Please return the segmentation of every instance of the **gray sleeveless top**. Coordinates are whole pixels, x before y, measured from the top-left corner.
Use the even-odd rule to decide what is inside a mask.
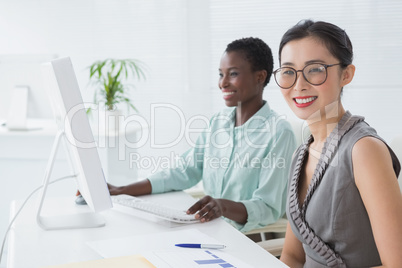
[[[378,138],[376,131],[363,121],[363,117],[353,116],[347,111],[326,141],[302,206],[300,206],[298,199],[298,184],[301,171],[308,154],[308,147],[313,140],[312,136],[302,145],[297,150],[291,166],[287,202],[287,216],[294,234],[302,242],[306,257],[305,267],[369,267],[381,265],[380,257],[374,239],[368,215],[354,180],[352,161],[352,150],[355,143],[363,137],[370,136]],[[394,166],[400,165],[392,150],[389,151],[393,157]]]

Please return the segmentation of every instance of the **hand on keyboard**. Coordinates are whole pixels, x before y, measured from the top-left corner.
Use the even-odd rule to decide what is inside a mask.
[[[222,199],[215,199],[208,195],[205,196],[199,200],[188,209],[188,212],[192,214],[196,213],[195,216],[198,219],[202,222],[207,222],[219,217],[223,216],[222,202],[226,202]]]
[[[169,221],[181,223],[192,223],[199,222],[199,219],[195,219],[195,216],[193,215],[186,214],[186,212],[182,210],[177,209],[164,206],[160,204],[148,201],[143,199],[128,195],[117,195],[115,196],[111,196],[112,202],[115,204],[124,206],[143,211],[154,215],[158,217]]]

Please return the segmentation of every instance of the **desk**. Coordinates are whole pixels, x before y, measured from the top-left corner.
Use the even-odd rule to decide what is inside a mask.
[[[46,265],[52,265],[89,260],[101,259],[102,258],[85,243],[89,241],[93,241],[125,237],[142,234],[172,231],[195,228],[227,245],[226,252],[254,267],[286,267],[286,266],[222,219],[217,219],[207,223],[199,223],[175,227],[170,227],[141,218],[130,215],[111,209],[101,213],[106,218],[106,226],[101,228],[54,231],[43,231],[36,223],[35,215],[38,202],[30,202],[17,219],[10,233],[8,245],[7,267],[14,268],[40,267]],[[70,212],[81,212],[89,210],[87,206],[76,206],[73,202],[73,197],[66,198],[49,198],[43,209],[43,213],[57,213],[57,211]],[[143,196],[156,202],[163,201],[166,205],[177,204],[186,208],[195,201],[190,196],[183,192],[174,192],[166,194]],[[11,206],[11,214],[16,213],[17,202],[13,202]]]

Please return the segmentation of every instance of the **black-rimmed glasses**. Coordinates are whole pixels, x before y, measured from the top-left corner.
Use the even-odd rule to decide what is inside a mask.
[[[297,79],[297,72],[302,72],[304,79],[309,83],[316,86],[323,84],[327,78],[327,68],[338,65],[342,65],[340,63],[328,65],[319,63],[312,63],[307,65],[301,70],[297,70],[291,67],[282,67],[274,71],[274,76],[275,80],[279,87],[284,89],[288,89],[292,87],[296,83]]]

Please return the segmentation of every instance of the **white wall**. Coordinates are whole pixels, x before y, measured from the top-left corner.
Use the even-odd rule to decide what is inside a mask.
[[[108,58],[136,58],[146,63],[148,67],[147,80],[136,84],[132,97],[137,108],[149,124],[155,123],[152,128],[155,132],[155,144],[165,144],[177,140],[177,145],[161,150],[151,150],[149,145],[143,149],[144,154],[165,155],[171,151],[183,152],[188,146],[184,140],[178,138],[183,123],[173,109],[155,109],[156,119],[151,123],[151,103],[158,104],[167,103],[176,107],[186,115],[186,119],[198,114],[209,117],[220,108],[214,108],[209,100],[211,96],[209,87],[210,83],[208,68],[208,55],[209,45],[208,32],[204,22],[208,22],[208,17],[200,16],[198,10],[205,9],[203,14],[208,11],[208,2],[164,1],[119,1],[117,5],[115,1],[28,1],[20,0],[13,2],[0,2],[0,35],[5,42],[0,43],[0,54],[6,55],[11,54],[33,56],[30,54],[56,54],[60,56],[70,56],[73,62],[85,101],[92,101],[92,89],[88,84],[88,66],[96,60]],[[4,118],[9,108],[7,101],[11,88],[0,86],[0,92],[4,93],[5,98],[0,98],[0,118]],[[48,109],[33,113],[28,116],[52,117],[47,98],[39,101],[31,102],[30,105],[40,107],[47,105]],[[32,96],[43,92],[32,92]],[[194,31],[197,26],[202,31]],[[198,52],[192,54],[189,50]],[[34,90],[40,91],[41,87]]]
[[[121,58],[138,58],[149,65],[148,80],[138,83],[133,98],[141,113],[149,121],[151,103],[169,103],[180,107],[187,116],[198,114],[209,116],[224,106],[217,85],[217,70],[220,56],[227,43],[240,37],[257,36],[265,40],[272,47],[277,68],[277,51],[280,38],[284,31],[301,19],[306,18],[331,21],[346,29],[354,45],[357,70],[354,82],[344,90],[344,105],[354,113],[366,116],[368,121],[389,141],[398,133],[402,133],[402,125],[389,123],[397,122],[402,112],[402,106],[398,105],[401,92],[400,68],[398,63],[402,62],[402,23],[400,19],[402,5],[401,1],[336,1],[323,6],[320,1],[285,1],[279,2],[255,0],[249,1],[189,1],[181,0],[169,1],[155,0],[151,1],[129,0],[115,2],[108,0],[65,1],[39,0],[0,1],[0,54],[55,54],[72,58],[85,100],[92,101],[92,92],[88,85],[88,72],[86,67],[96,60],[108,57]],[[164,113],[159,116],[159,127],[165,130],[159,141],[163,142],[176,139],[177,135],[174,131],[179,123],[172,113]],[[291,113],[283,101],[275,83],[269,83],[265,95],[275,109],[282,113]],[[4,118],[8,108],[7,98],[0,98],[0,118]],[[185,142],[172,149],[182,151],[187,148]],[[6,97],[10,89],[0,87],[0,92]],[[38,114],[44,117],[51,117],[50,111]],[[396,108],[391,113],[390,107]],[[163,150],[163,155],[170,150]]]

